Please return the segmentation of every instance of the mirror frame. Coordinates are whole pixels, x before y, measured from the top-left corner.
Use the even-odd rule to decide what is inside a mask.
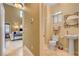
[[[74,12],[76,13],[65,15],[64,16],[64,25],[65,29],[67,27],[75,26],[73,27],[78,27],[78,23],[74,25],[68,25],[66,21],[69,16],[76,15],[78,16],[79,14],[79,12]]]

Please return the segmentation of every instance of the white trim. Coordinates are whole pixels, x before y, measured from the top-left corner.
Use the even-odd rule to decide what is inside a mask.
[[[3,47],[0,47],[2,52],[1,56],[2,55],[4,55],[5,49],[5,26],[4,28],[5,24],[4,26],[5,22],[5,11],[4,6],[5,5],[1,4],[0,5],[1,10],[0,8],[1,12],[1,15],[0,13],[1,19],[1,36],[2,34],[1,39],[1,46]]]

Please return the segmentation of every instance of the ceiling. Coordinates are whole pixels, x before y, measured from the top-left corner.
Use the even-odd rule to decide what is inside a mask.
[[[50,7],[56,5],[58,3],[48,3],[46,4]]]

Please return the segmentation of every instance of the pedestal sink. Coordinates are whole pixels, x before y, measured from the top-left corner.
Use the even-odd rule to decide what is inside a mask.
[[[69,54],[73,56],[74,54],[74,40],[78,39],[78,35],[65,35],[65,38],[69,40]]]

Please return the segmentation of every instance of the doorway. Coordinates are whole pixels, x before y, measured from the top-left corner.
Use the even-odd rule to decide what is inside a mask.
[[[5,49],[4,47],[5,50],[4,55],[7,56],[22,56],[23,54],[23,31],[22,22],[23,18],[22,14],[23,10],[15,7],[8,4],[2,4],[4,5],[5,13],[5,23],[4,21],[5,31],[4,29],[5,33],[5,41],[4,45],[5,43]]]

